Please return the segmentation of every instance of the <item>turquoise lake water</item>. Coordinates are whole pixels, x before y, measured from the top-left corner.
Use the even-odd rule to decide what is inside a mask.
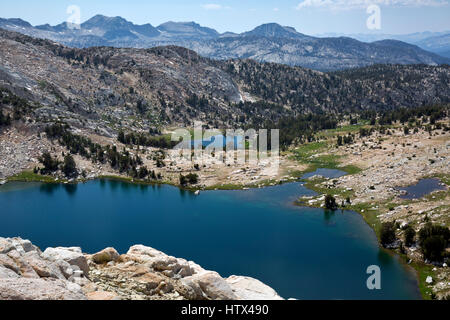
[[[9,183],[0,187],[0,236],[5,237],[19,236],[30,240],[42,249],[51,246],[81,246],[84,252],[93,253],[110,246],[114,247],[121,253],[125,253],[131,245],[142,244],[153,247],[168,254],[194,261],[205,268],[219,272],[224,277],[234,274],[254,277],[273,287],[284,298],[311,299],[420,299],[415,277],[392,256],[379,248],[374,233],[358,214],[348,211],[327,212],[321,209],[298,207],[291,204],[298,196],[315,194],[300,183],[292,183],[260,189],[233,191],[204,191],[198,196],[171,186],[142,186],[113,181],[99,180],[77,185],[54,185],[35,183]],[[381,269],[381,290],[369,291],[366,285],[367,275],[366,270],[369,265],[378,265]]]

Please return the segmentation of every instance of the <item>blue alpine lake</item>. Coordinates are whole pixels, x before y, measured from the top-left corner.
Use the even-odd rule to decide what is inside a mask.
[[[0,188],[0,236],[5,237],[19,236],[30,240],[41,248],[61,246],[80,246],[84,252],[93,253],[111,245],[124,254],[133,244],[141,244],[153,247],[170,255],[194,261],[206,269],[215,270],[225,277],[234,274],[254,277],[272,287],[284,298],[311,299],[420,299],[415,275],[394,256],[379,248],[375,234],[358,213],[347,211],[331,211],[294,206],[293,202],[300,196],[315,194],[298,182],[259,189],[230,191],[206,191],[197,196],[190,192],[168,185],[155,186],[137,185],[107,180],[98,180],[76,185],[10,182]],[[381,269],[381,290],[368,290],[366,283],[368,277],[367,268],[372,265],[378,265]]]

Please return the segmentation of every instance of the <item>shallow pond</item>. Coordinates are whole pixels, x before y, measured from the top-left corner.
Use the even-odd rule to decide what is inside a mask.
[[[405,199],[418,199],[423,197],[429,194],[434,191],[439,190],[445,190],[445,186],[441,185],[441,181],[438,179],[421,179],[417,184],[402,188],[398,189],[401,190],[406,191],[406,194],[400,196],[400,198]]]
[[[334,169],[320,168],[316,170],[317,171],[307,173],[302,176],[301,179],[307,179],[317,175],[320,176],[322,176],[328,178],[338,178],[342,176],[346,175],[346,172],[340,170]]]

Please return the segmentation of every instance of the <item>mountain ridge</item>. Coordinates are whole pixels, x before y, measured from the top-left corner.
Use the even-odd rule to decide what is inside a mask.
[[[253,30],[241,33],[240,36],[251,36],[274,37],[272,38],[292,37],[296,38],[298,37],[302,38],[307,36],[298,32],[297,32],[295,28],[286,26],[282,26],[276,23],[268,23],[255,27]]]
[[[203,57],[191,50],[182,47],[168,46],[147,49],[98,47],[80,49],[67,47],[49,40],[38,39],[15,32],[0,30],[0,87],[38,105],[37,118],[48,122],[54,119],[65,119],[75,126],[87,127],[112,137],[118,126],[135,130],[145,130],[166,125],[178,125],[189,126],[195,121],[202,121],[207,125],[215,127],[262,123],[267,120],[276,121],[284,117],[310,113],[325,113],[338,114],[355,110],[385,110],[450,102],[449,86],[450,66],[404,65],[379,65],[334,73],[324,73],[304,68],[272,63],[260,63],[254,60],[216,60]]]
[[[302,34],[291,27],[282,26],[276,23],[268,23],[259,26],[250,31],[239,34],[227,33],[221,34],[214,29],[202,26],[194,22],[167,22],[155,27],[150,24],[137,25],[121,17],[108,17],[101,15],[97,15],[79,25],[81,29],[70,29],[65,22],[56,26],[43,25],[34,27],[27,22],[20,19],[0,19],[0,28],[25,34],[30,36],[52,40],[71,47],[83,48],[99,46],[118,47],[148,48],[166,45],[175,45],[185,47],[195,51],[201,55],[212,59],[248,58],[263,62],[272,62],[304,67],[322,71],[329,71],[360,67],[381,63],[394,64],[427,64],[431,65],[450,64],[450,59],[426,51],[417,47],[398,42],[383,42],[365,43],[348,37],[330,38],[319,38]]]
[[[334,37],[345,36],[353,38],[363,42],[374,42],[382,40],[400,40],[400,41],[415,45],[425,50],[442,56],[450,59],[450,30],[441,32],[432,32],[428,31],[397,35],[391,34],[350,34],[330,33],[315,35],[318,37]]]

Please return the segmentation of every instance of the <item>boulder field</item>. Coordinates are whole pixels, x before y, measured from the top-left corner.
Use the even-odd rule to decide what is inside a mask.
[[[43,252],[29,241],[18,238],[0,238],[0,300],[278,300],[282,299],[274,290],[258,280],[249,277],[237,276],[222,278],[217,272],[206,270],[191,261],[173,257],[155,249],[141,245],[132,246],[127,253],[121,255],[113,248],[107,248],[95,254],[86,254],[78,247],[66,247],[48,248]]]

